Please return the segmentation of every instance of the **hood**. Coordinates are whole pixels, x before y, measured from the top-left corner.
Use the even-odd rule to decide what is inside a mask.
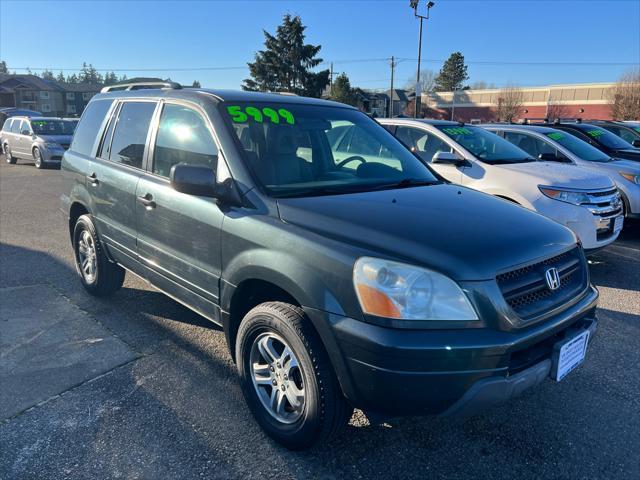
[[[38,139],[39,138],[46,142],[57,143],[68,145],[70,144],[72,139],[72,135],[38,135]]]
[[[581,164],[581,168],[597,171],[601,173],[606,173],[609,175],[616,175],[620,172],[640,174],[640,163],[629,160],[615,158],[613,161],[607,162],[590,162],[589,165]]]
[[[497,272],[537,259],[552,256],[576,243],[575,237],[570,230],[538,214],[504,200],[463,187],[446,184],[402,189],[318,197],[278,199],[278,208],[282,220],[363,250],[363,255],[376,255],[434,269],[460,281],[486,280],[494,278]]]
[[[583,190],[612,188],[614,185],[612,181],[608,176],[574,165],[570,165],[553,162],[545,162],[537,161],[528,163],[496,165],[494,167],[525,175],[530,177],[530,181],[538,184],[555,187],[560,187]]]

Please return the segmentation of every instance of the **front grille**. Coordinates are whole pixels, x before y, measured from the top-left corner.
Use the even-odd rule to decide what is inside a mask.
[[[588,283],[588,278],[586,262],[580,248],[576,248],[557,256],[511,271],[500,274],[495,278],[507,303],[520,318],[528,320],[545,313],[569,301],[584,290]],[[545,274],[549,268],[557,268],[560,279],[559,287],[552,291],[547,285]]]
[[[589,198],[588,203],[582,203],[582,205],[589,209],[593,215],[599,218],[611,218],[620,215],[622,212],[622,203],[620,195],[616,188],[606,190],[593,192],[586,192]]]
[[[66,143],[68,144],[62,144],[60,145],[64,148],[62,149],[68,150],[70,145],[71,144]]]

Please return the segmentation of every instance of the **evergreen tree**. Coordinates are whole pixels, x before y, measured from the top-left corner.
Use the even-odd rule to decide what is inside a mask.
[[[79,81],[78,77],[75,73],[67,77],[66,83],[79,83]]]
[[[8,69],[7,65],[5,61],[0,61],[0,73],[8,73]]]
[[[331,88],[331,92],[330,97],[332,100],[354,106],[356,105],[357,101],[355,90],[351,88],[350,82],[348,77],[344,72],[337,76]]]
[[[192,84],[192,87],[197,88],[201,88],[201,85],[199,81],[198,80],[194,80]]]
[[[101,74],[94,68],[92,64],[88,64],[84,61],[79,77],[79,82],[82,83],[94,84],[99,83],[103,83],[103,78]]]
[[[45,69],[41,74],[40,76],[45,80],[49,80],[54,81],[55,79],[53,72],[52,72],[47,69]]]
[[[119,81],[117,75],[113,71],[105,74],[104,81],[104,85],[111,85],[115,84]]]
[[[435,91],[450,91],[463,89],[463,84],[469,77],[467,73],[467,67],[464,63],[464,57],[461,52],[453,52],[450,56],[444,63],[443,66],[435,80]]]
[[[59,83],[66,83],[66,79],[63,72],[61,71],[60,71],[56,78],[56,81]]]
[[[245,79],[242,86],[243,90],[260,91],[285,91],[306,96],[319,97],[329,81],[329,70],[318,72],[310,71],[322,62],[322,58],[315,58],[322,46],[304,43],[306,29],[299,16],[292,17],[289,13],[283,17],[283,23],[277,27],[275,36],[263,30],[265,38],[265,49],[256,53],[254,63],[248,63],[251,78]]]

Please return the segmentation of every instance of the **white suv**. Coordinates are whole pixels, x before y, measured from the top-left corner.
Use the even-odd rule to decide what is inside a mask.
[[[543,126],[531,125],[489,124],[482,127],[503,137],[527,152],[532,156],[548,161],[565,162],[571,165],[576,165],[607,175],[612,178],[622,196],[625,214],[627,218],[640,218],[640,163],[635,161],[613,158],[575,136],[563,131]]]
[[[581,241],[585,250],[593,252],[613,242],[618,236],[623,224],[623,211],[620,195],[614,183],[609,177],[578,167],[536,160],[527,153],[497,135],[479,127],[449,121],[402,119],[379,119],[380,123],[384,126],[417,155],[447,180],[503,198],[540,213],[570,228]]]

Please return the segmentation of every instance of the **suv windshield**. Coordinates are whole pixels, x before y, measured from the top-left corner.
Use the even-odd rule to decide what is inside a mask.
[[[436,125],[434,126],[470,152],[477,158],[485,163],[492,164],[521,163],[535,161],[529,154],[497,135],[481,128],[467,125],[462,126],[448,125]]]
[[[598,162],[607,162],[613,160],[601,151],[585,142],[572,135],[558,131],[545,133],[546,136],[564,147],[579,158],[584,160]]]
[[[612,149],[634,149],[633,146],[616,135],[600,127],[590,125],[579,129],[597,143]]]
[[[33,131],[37,135],[72,135],[78,122],[63,120],[32,120],[31,123]]]
[[[328,195],[439,183],[434,174],[386,130],[361,112],[347,108],[298,104],[279,104],[256,102],[224,102],[220,107],[226,122],[237,138],[237,144],[243,153],[244,159],[266,191],[274,197]]]

